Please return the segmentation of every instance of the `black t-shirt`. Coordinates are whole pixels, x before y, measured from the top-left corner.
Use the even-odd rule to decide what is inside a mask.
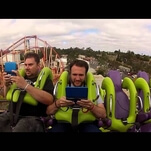
[[[43,104],[39,102],[38,101],[38,105],[34,106],[23,102],[21,106],[19,115],[24,116],[46,116],[46,109],[47,105]],[[53,95],[53,91],[54,87],[51,79],[47,78],[47,79],[44,86],[43,90]],[[35,80],[36,82],[37,77],[33,79],[26,79],[26,76],[25,78],[29,84],[30,83],[32,85],[34,85]],[[13,105],[14,107],[17,105]]]

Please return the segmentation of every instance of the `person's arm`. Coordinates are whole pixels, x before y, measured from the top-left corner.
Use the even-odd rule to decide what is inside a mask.
[[[45,91],[38,88],[36,88],[33,86],[27,83],[23,77],[21,76],[13,76],[12,75],[11,80],[16,83],[17,87],[25,90],[35,99],[39,102],[43,103],[44,104],[49,105],[53,103],[53,95]],[[53,88],[53,85],[50,85],[50,87],[52,86]]]
[[[28,85],[27,87],[27,83],[24,87],[25,88],[26,87],[26,91],[35,99],[39,102],[43,103],[44,104],[49,105],[53,103],[53,96],[49,93],[43,90],[36,88],[31,85]]]
[[[8,91],[10,87],[11,86],[8,86],[4,85],[4,97],[6,97]]]
[[[67,107],[71,106],[75,104],[75,102],[70,100],[66,100],[66,96],[65,98],[64,96],[59,99],[54,101],[54,103],[48,106],[46,112],[47,115],[51,115],[55,114],[58,110],[59,109],[61,108],[59,107]]]
[[[90,107],[91,108],[87,108],[95,115],[96,118],[100,119],[101,118],[102,119],[106,117],[106,110],[103,103],[102,103],[95,105],[92,103]]]
[[[4,88],[4,97],[6,97],[6,95],[9,89],[11,84],[12,84],[11,81],[11,76],[9,75],[5,72],[3,72],[3,76]]]
[[[101,118],[105,118],[106,116],[106,109],[105,108],[102,100],[100,96],[97,101],[96,99],[97,102],[96,105],[91,101],[89,100],[81,100],[77,101],[77,104],[84,108],[88,109],[87,110],[92,112],[92,115],[93,113],[95,117],[99,119]]]
[[[46,112],[47,115],[54,115],[58,110],[60,108],[59,101],[56,101],[54,102],[50,105],[47,107]]]

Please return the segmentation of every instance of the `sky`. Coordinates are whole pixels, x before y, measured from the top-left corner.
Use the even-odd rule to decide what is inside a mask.
[[[95,51],[105,51],[114,52],[115,50],[119,50],[122,52],[132,51],[136,54],[147,55],[151,56],[151,19],[0,19],[0,49],[4,50],[20,39],[26,36],[37,35],[37,37],[45,41],[53,47],[64,49],[72,47],[73,48],[78,47],[83,49],[89,48],[89,47]]]

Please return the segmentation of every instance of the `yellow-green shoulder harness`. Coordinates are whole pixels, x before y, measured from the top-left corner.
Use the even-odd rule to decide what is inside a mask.
[[[37,79],[34,87],[41,89],[43,89],[44,86],[47,78],[50,78],[52,81],[53,77],[53,76],[50,68],[46,67],[44,67],[40,72]],[[6,99],[10,101],[17,102],[20,94],[20,90],[15,90],[14,95],[13,93],[14,89],[18,88],[17,87],[15,83],[13,83],[10,87],[10,88],[7,93],[6,98]],[[24,98],[23,101],[24,102],[34,106],[35,106],[39,103],[28,93],[26,93]],[[24,77],[25,75],[25,71],[24,69],[20,69],[19,72],[20,75]]]
[[[61,75],[56,85],[56,98],[58,99],[63,96],[66,96],[65,91],[65,87],[67,86],[68,80],[68,72],[66,71],[64,71]],[[92,73],[88,72],[87,75],[86,86],[87,84],[88,90],[88,100],[89,98],[92,102],[92,100],[96,99],[97,96],[96,91],[96,85],[94,77]],[[60,109],[56,112],[55,117],[58,120],[65,121],[71,123],[72,119],[71,120],[72,116],[72,109],[70,108],[66,111],[65,112],[66,108],[67,107],[63,107],[62,110]],[[78,113],[78,124],[82,122],[86,122],[93,121],[96,119],[94,115],[89,111],[90,112],[84,113],[83,114],[82,109],[80,109]],[[94,103],[96,103],[95,101]]]

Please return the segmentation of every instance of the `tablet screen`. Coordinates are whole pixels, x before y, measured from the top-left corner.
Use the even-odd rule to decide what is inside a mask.
[[[4,69],[6,73],[7,71],[7,74],[15,75],[15,73],[11,71],[13,70],[17,70],[17,66],[16,62],[5,62],[4,68],[5,67]]]
[[[66,98],[69,100],[74,100],[87,99],[88,93],[88,88],[86,87],[66,87]]]

